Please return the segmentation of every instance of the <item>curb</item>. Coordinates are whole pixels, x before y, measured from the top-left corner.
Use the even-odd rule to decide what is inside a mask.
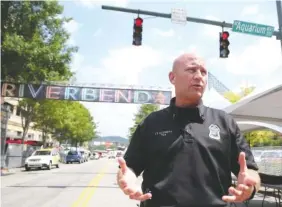
[[[17,171],[14,169],[2,168],[1,171],[1,176],[3,176],[13,174]]]

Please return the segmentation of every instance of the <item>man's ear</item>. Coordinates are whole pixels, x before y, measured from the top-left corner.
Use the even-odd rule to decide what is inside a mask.
[[[173,72],[170,72],[169,75],[169,79],[170,81],[174,86],[175,82],[175,76]]]

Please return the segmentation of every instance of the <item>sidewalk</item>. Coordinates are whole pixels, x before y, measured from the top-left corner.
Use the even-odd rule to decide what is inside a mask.
[[[1,176],[4,176],[13,174],[21,171],[25,169],[21,167],[22,168],[1,168]]]
[[[21,171],[25,171],[25,167],[20,167],[12,168],[2,167],[1,170],[1,176],[4,176],[14,174]],[[64,165],[65,163],[60,162],[61,165]]]

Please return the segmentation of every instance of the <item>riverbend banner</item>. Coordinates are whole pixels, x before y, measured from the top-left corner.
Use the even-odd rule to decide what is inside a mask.
[[[149,103],[154,104],[169,105],[172,95],[171,91],[146,90],[138,89],[128,89],[108,88],[104,88],[73,86],[52,85],[40,84],[27,84],[15,83],[1,82],[1,97],[9,97],[28,98],[40,100],[44,99],[63,100],[77,101],[94,102],[124,103],[141,104]]]

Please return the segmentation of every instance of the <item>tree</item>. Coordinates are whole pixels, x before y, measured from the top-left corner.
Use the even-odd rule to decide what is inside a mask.
[[[229,91],[224,94],[224,97],[230,101],[231,103],[235,103],[242,99],[244,97],[250,94],[254,91],[255,87],[241,87],[241,91],[238,93],[234,93],[236,92]]]
[[[87,108],[80,103],[78,102],[72,102],[71,105],[72,114],[73,114],[67,133],[68,138],[69,137],[73,144],[77,145],[92,140],[95,136],[96,138],[96,125],[93,118]]]
[[[46,139],[48,134],[52,134],[56,124],[58,118],[59,118],[57,113],[58,107],[57,100],[44,100],[39,102],[39,105],[36,111],[36,114],[34,120],[35,121],[34,128],[42,131],[42,137],[43,145],[47,144],[46,143]]]
[[[269,130],[256,130],[254,131],[248,132],[244,134],[245,137],[250,144],[251,147],[266,146],[276,146],[274,145],[281,146],[282,144],[282,140],[277,133],[274,132]]]
[[[60,142],[64,140],[71,140],[75,145],[82,144],[87,141],[91,140],[96,134],[96,125],[88,110],[79,102],[62,101],[54,100],[45,100],[40,102],[40,105],[37,110],[35,120],[35,128],[40,129],[43,133],[43,139],[44,145],[46,142],[46,134],[52,134],[57,137]]]
[[[129,137],[131,138],[137,127],[147,116],[153,112],[158,110],[160,109],[159,105],[151,104],[142,104],[137,113],[134,117],[134,124],[133,126],[129,128]]]
[[[241,99],[242,97],[238,94],[231,91],[229,91],[225,93],[224,96],[224,97],[232,103],[234,104],[235,103]]]
[[[36,111],[39,105],[37,102],[31,99],[22,99],[24,100],[20,100],[19,103],[18,107],[20,108],[20,112],[22,125],[23,130],[22,137],[22,143],[24,143],[26,135],[27,135],[31,123],[34,119],[36,114]]]
[[[61,18],[63,10],[63,6],[59,5],[57,1],[1,1],[1,19],[1,47],[1,75],[3,80],[10,81],[38,82],[55,79],[68,79],[71,77],[70,66],[72,53],[77,51],[77,47],[70,47],[66,45],[69,35],[63,26],[66,23],[72,19],[68,18]]]
[[[25,82],[33,82],[38,83],[52,81],[59,81],[68,80],[72,75],[70,68],[72,54],[77,51],[77,47],[70,47],[66,44],[70,36],[63,26],[63,25],[71,20],[71,18],[61,18],[63,11],[63,7],[56,1],[1,1],[1,72],[2,80],[6,81]],[[27,133],[35,112],[36,100],[31,100],[23,99],[19,106],[22,112],[21,116],[23,123],[23,141]]]

